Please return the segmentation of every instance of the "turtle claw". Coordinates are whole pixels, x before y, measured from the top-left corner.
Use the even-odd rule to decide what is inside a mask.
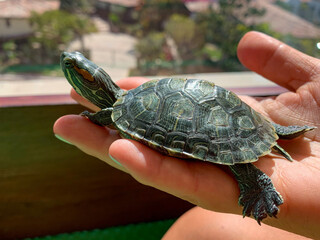
[[[279,210],[278,206],[282,204],[283,202],[280,194],[275,190],[272,185],[272,188],[262,189],[259,193],[256,188],[256,190],[249,189],[245,192],[242,193],[239,199],[239,204],[243,206],[243,217],[248,216],[248,217],[252,215],[259,225],[261,225],[261,221],[268,216],[277,218],[276,217]]]
[[[88,111],[84,111],[79,115],[88,118],[90,121],[100,126],[109,126],[113,122],[111,118],[112,108],[105,108],[107,109],[102,109],[102,110],[95,113],[91,113]]]
[[[88,119],[92,122],[98,125],[103,126],[98,120],[96,117],[96,113],[90,113],[90,112],[86,110],[82,112],[81,111],[80,116],[82,116]]]
[[[81,111],[80,116],[87,117],[87,118],[93,113],[90,113],[90,112],[86,110],[82,112]]]

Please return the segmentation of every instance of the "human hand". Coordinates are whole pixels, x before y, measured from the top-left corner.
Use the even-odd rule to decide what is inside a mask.
[[[100,127],[79,116],[66,116],[59,119],[53,128],[56,134],[71,142],[85,152],[107,162],[111,165],[128,172],[141,183],[152,186],[189,201],[204,208],[220,212],[234,213],[241,214],[241,209],[237,204],[239,192],[236,181],[227,173],[217,165],[198,161],[186,161],[162,155],[135,141],[119,138],[115,131]],[[319,106],[320,98],[320,77],[319,60],[307,56],[289,47],[278,41],[260,33],[251,32],[244,36],[239,44],[238,51],[239,58],[245,66],[284,87],[291,91],[275,98],[259,99],[245,97],[241,98],[255,109],[275,122],[284,125],[302,125],[319,126],[320,120],[320,110]],[[317,189],[320,184],[320,139],[319,130],[314,130],[301,138],[287,142],[281,141],[280,145],[289,152],[295,161],[291,163],[279,156],[270,155],[262,157],[256,164],[260,169],[270,176],[276,188],[283,197],[284,201],[277,219],[265,218],[264,223],[307,236],[314,237],[320,234],[320,204],[319,200],[320,194]],[[143,83],[146,79],[140,78],[126,79],[116,83],[121,87],[128,89],[133,88]],[[92,105],[88,103],[73,92],[74,98],[84,105],[94,109]],[[117,164],[109,158],[107,152],[108,148],[111,155],[123,166]]]

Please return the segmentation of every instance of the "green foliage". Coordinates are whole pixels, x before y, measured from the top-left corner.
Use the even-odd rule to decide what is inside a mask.
[[[141,30],[139,36],[147,36],[146,39],[141,38],[137,51],[139,55],[139,60],[155,62],[159,57],[161,50],[168,48],[171,54],[176,66],[183,66],[185,63],[199,60],[201,62],[211,61],[212,65],[216,67],[218,65],[226,70],[241,70],[243,68],[237,58],[237,45],[243,35],[250,30],[258,30],[274,35],[267,24],[248,25],[245,21],[250,17],[258,17],[264,14],[266,10],[252,6],[252,0],[218,0],[219,7],[209,8],[206,12],[198,13],[191,19],[188,12],[181,0],[145,0],[139,12],[139,22],[141,26]],[[150,46],[151,42],[149,33],[154,30],[165,33],[166,39],[166,48],[156,45]],[[175,43],[170,45],[170,39]],[[157,46],[157,51],[151,49]]]
[[[218,13],[229,17],[229,19],[232,19],[236,21],[240,21],[245,17],[257,16],[261,16],[265,13],[264,9],[257,8],[251,4],[252,0],[219,0],[219,8],[216,9],[217,14]]]
[[[30,46],[36,53],[35,49],[39,50],[40,55],[35,56],[34,62],[50,63],[53,61],[57,61],[59,56],[60,52],[65,49],[68,44],[75,38],[81,38],[84,34],[89,33],[95,31],[95,28],[93,24],[88,18],[84,16],[80,16],[63,11],[57,10],[52,10],[54,11],[49,11],[42,14],[33,13],[29,21],[33,24],[35,30],[35,34],[30,40]]]
[[[143,73],[148,73],[149,70],[160,68],[169,69],[175,68],[178,72],[182,70],[181,67],[186,67],[189,63],[193,64],[200,53],[201,55],[205,40],[204,28],[196,24],[193,20],[185,16],[177,14],[173,14],[164,25],[164,32],[152,32],[139,40],[136,46],[136,50],[138,57],[138,66]]]
[[[135,47],[137,52],[138,52],[138,58],[147,61],[153,61],[159,59],[163,59],[164,57],[163,53],[164,55],[165,38],[163,33],[159,32],[154,32],[150,33],[139,41],[138,42]]]
[[[283,37],[283,41],[284,41],[288,44],[296,49],[309,55],[318,58],[320,58],[320,52],[318,48],[317,47],[317,43],[320,41],[317,39],[299,39],[291,35],[287,35]]]
[[[13,40],[5,42],[0,46],[0,71],[2,71],[2,68],[6,67],[6,65],[9,65],[13,63],[17,60],[17,54],[16,52],[17,46]]]
[[[153,69],[174,69],[180,71],[186,71],[185,67],[189,64],[193,66],[197,63],[204,64],[208,67],[208,61],[214,69],[219,68],[228,71],[235,71],[244,70],[237,57],[237,45],[245,33],[253,30],[263,32],[285,42],[303,52],[319,57],[320,53],[316,46],[317,40],[300,39],[290,36],[285,36],[279,33],[272,31],[268,23],[263,23],[255,24],[254,21],[249,22],[248,19],[257,18],[265,14],[265,9],[256,7],[253,0],[218,0],[219,7],[210,8],[206,11],[195,14],[191,19],[188,13],[178,14],[172,5],[170,8],[168,4],[176,4],[177,7],[181,1],[151,0],[145,0],[139,12],[139,21],[142,27],[134,27],[132,32],[139,32],[137,35],[141,37],[136,49],[138,56],[138,66],[145,70],[147,65]],[[163,32],[165,37],[161,36],[161,41],[156,37],[159,33],[150,34],[151,31],[156,29],[159,32]],[[168,51],[171,55],[171,59],[166,56]],[[169,42],[174,42],[173,46]],[[194,68],[195,71],[200,68]]]
[[[54,11],[48,11],[43,14],[33,13],[30,19],[31,24],[34,25],[35,31],[35,35],[33,41],[41,44],[45,47],[52,48],[53,45],[66,43],[72,40],[73,36],[72,27],[75,23],[75,16],[71,15],[66,12],[56,10]]]
[[[206,43],[202,49],[202,51],[203,55],[211,61],[214,62],[218,62],[222,57],[222,52],[220,48],[213,44],[207,43]]]
[[[177,14],[173,14],[168,20],[165,24],[165,33],[171,37],[174,41],[180,56],[182,60],[186,60],[191,59],[196,57],[197,53],[199,53],[205,43],[204,24],[200,25],[190,18],[182,15]]]
[[[43,75],[52,76],[63,76],[63,74],[61,71],[61,69],[60,64],[39,65],[38,65],[19,64],[17,65],[13,65],[5,68],[2,72],[7,73],[39,73]]]
[[[4,42],[2,46],[3,51],[4,55],[4,59],[5,57],[8,61],[13,60],[16,58],[16,54],[15,51],[17,47],[13,40],[5,42]]]
[[[2,46],[2,47],[4,51],[10,60],[11,59],[15,57],[15,53],[14,52],[16,48],[16,43],[15,45],[14,41],[11,40],[11,41],[4,42]]]
[[[111,23],[115,24],[119,23],[120,19],[119,15],[118,15],[114,13],[110,13],[108,18]]]
[[[265,9],[259,9],[251,5],[251,0],[219,0],[220,8],[211,8],[204,12],[197,15],[197,24],[202,24],[205,26],[206,42],[211,43],[219,47],[222,53],[221,60],[221,66],[226,70],[236,69],[237,70],[241,69],[241,65],[237,58],[237,44],[245,33],[251,30],[263,30],[271,33],[267,24],[263,24],[255,25],[254,24],[250,25],[244,22],[246,18],[255,16],[263,16]]]
[[[138,17],[137,12],[137,11],[130,10],[126,7],[118,5],[113,5],[111,4],[109,8],[109,13],[106,15],[108,18],[110,26],[110,30],[113,32],[121,32],[128,33],[134,35],[136,35],[133,33],[136,33],[132,27],[133,25],[137,24]],[[137,28],[135,27],[138,31],[141,27]]]
[[[135,47],[135,49],[137,53],[137,65],[139,70],[138,74],[140,74],[147,75],[151,73],[151,75],[152,75],[151,71],[158,68],[159,66],[163,64],[166,58],[166,40],[163,32],[151,32],[146,36],[140,39],[137,43]]]
[[[93,7],[94,1],[92,0],[76,0],[78,1],[70,0],[60,0],[60,10],[65,11],[71,13],[90,13],[93,11]]]
[[[144,0],[142,5],[139,11],[139,23],[142,29],[142,34],[146,35],[151,32],[156,31],[163,31],[164,24],[169,17],[173,14],[189,15],[189,12],[185,6],[182,0]]]

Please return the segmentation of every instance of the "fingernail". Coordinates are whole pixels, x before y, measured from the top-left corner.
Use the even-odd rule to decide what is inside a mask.
[[[72,143],[66,140],[60,136],[56,134],[55,133],[55,137],[61,141],[71,145],[74,145]]]
[[[109,154],[110,159],[118,165],[122,167],[123,167],[123,165],[113,157]]]

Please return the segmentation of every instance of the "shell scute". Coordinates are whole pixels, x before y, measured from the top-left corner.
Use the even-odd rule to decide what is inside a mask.
[[[217,126],[228,126],[229,124],[229,114],[226,112],[224,110],[221,106],[214,106],[209,110],[209,114],[206,116],[208,116],[207,120],[207,124],[209,124]]]
[[[185,85],[185,87],[184,92],[186,93],[196,101],[199,102],[201,99],[206,98],[206,97],[211,95],[214,90],[215,85],[212,83],[205,81],[200,81],[196,79],[188,79]]]
[[[205,160],[207,156],[209,151],[208,147],[200,144],[198,144],[194,146],[192,151],[194,156],[195,156],[200,159],[204,159]]]
[[[178,78],[174,79],[170,79],[169,84],[168,82],[168,87],[172,90],[178,90],[183,88],[186,82],[186,79]]]

